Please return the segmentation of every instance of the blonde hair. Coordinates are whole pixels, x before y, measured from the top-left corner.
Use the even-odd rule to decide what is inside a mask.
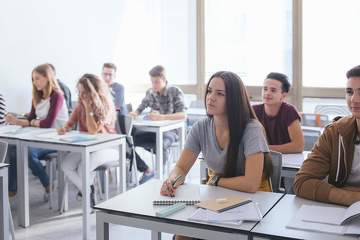
[[[32,82],[32,97],[33,105],[36,106],[42,99],[46,99],[49,98],[53,91],[57,91],[62,93],[62,92],[55,77],[54,71],[52,69],[48,64],[41,64],[43,65],[39,65],[33,69],[31,74]],[[33,76],[34,72],[35,72],[46,78],[48,80],[47,84],[44,89],[38,91],[34,84],[34,80]]]
[[[110,96],[109,88],[107,87],[106,83],[97,76],[93,74],[84,74],[79,80],[77,84],[78,91],[81,84],[83,90],[82,95],[79,94],[79,104],[84,100],[88,101],[94,114],[95,121],[101,121],[106,123],[111,124],[115,122],[115,107],[113,102]],[[86,99],[80,99],[84,97]]]

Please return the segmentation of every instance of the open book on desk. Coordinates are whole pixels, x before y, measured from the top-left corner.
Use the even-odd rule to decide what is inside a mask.
[[[77,132],[69,133],[64,135],[60,135],[56,132],[52,132],[50,133],[40,134],[36,137],[48,139],[58,140],[71,143],[76,142],[80,142],[96,140],[98,138],[96,137],[98,136],[89,134],[81,133],[75,133]]]
[[[310,205],[302,205],[300,209],[297,211],[296,215],[290,222],[286,227],[305,230],[309,230],[323,232],[339,234],[360,234],[360,218],[357,217],[360,216],[360,201],[353,204],[349,208],[341,207],[318,206]]]
[[[193,205],[200,202],[200,186],[195,184],[188,184],[184,183],[184,184],[179,186],[176,190],[175,195],[175,197],[162,196],[162,195],[158,196],[157,199],[153,199],[153,205],[171,205],[177,203],[186,203],[186,205]]]
[[[246,204],[236,207],[226,211],[220,212],[216,212],[206,209],[199,208],[199,209],[195,211],[193,215],[189,217],[189,220],[196,221],[204,222],[219,223],[234,224],[238,225],[242,223],[242,221],[260,221],[263,217],[258,205],[258,203],[250,201]]]

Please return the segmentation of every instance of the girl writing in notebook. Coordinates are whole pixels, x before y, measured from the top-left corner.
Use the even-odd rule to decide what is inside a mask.
[[[83,132],[87,132],[91,134],[104,133],[115,133],[115,108],[108,89],[103,80],[92,74],[84,74],[77,83],[78,95],[78,104],[72,113],[70,119],[62,128],[58,129],[58,133],[61,135],[72,129],[75,124],[78,124],[79,130]],[[64,158],[62,166],[64,173],[67,177],[79,190],[78,197],[82,196],[82,174],[83,168],[80,153],[70,153]],[[90,154],[90,171],[92,171],[104,163],[118,160],[119,155],[118,150],[110,148],[112,149],[104,149]],[[91,206],[95,205],[94,192],[94,188],[91,184]],[[92,175],[90,182],[92,182],[94,176]]]
[[[195,162],[201,151],[209,168],[208,172],[209,176],[208,184],[246,192],[267,191],[271,191],[271,186],[268,180],[272,171],[270,159],[267,157],[269,150],[264,133],[263,127],[258,121],[250,104],[246,89],[239,76],[234,73],[225,71],[221,71],[214,74],[210,79],[207,85],[205,97],[205,104],[208,117],[199,121],[192,127],[191,131],[187,137],[185,147],[175,167],[163,184],[160,191],[162,195],[171,196],[176,195],[176,189],[173,184],[174,180],[180,175],[186,175]],[[176,236],[176,239],[187,239],[184,237],[180,236]]]
[[[56,80],[54,72],[48,64],[43,64],[34,68],[31,75],[32,79],[32,104],[30,113],[26,119],[19,119],[11,114],[7,114],[5,118],[6,122],[16,125],[27,127],[27,126],[45,128],[54,128],[62,126],[68,119],[68,110],[64,100],[63,92],[61,90]],[[57,151],[38,148],[30,148],[28,154],[28,162],[33,174],[39,178],[45,190],[45,199],[47,199],[47,195],[50,191],[50,187],[49,178],[40,160],[46,155]],[[9,178],[9,195],[12,196],[16,194],[17,188],[17,184],[16,180],[17,176],[16,171],[16,149],[14,146],[10,146],[8,152],[10,161]]]

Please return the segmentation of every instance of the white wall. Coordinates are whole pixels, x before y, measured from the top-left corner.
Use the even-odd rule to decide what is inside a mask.
[[[50,61],[57,69],[58,77],[68,85],[76,98],[75,84],[81,75],[88,72],[98,74],[100,73],[103,62],[113,61],[119,25],[121,20],[122,1],[116,0],[36,0],[13,1],[9,0],[0,0],[0,92],[5,96],[9,111],[16,112],[26,112],[30,110],[31,104],[31,71],[37,65]]]

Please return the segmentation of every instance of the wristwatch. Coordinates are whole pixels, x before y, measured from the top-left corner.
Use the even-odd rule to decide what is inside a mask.
[[[213,186],[217,186],[220,178],[220,177],[216,175],[212,177],[211,177],[208,182],[208,184]]]

